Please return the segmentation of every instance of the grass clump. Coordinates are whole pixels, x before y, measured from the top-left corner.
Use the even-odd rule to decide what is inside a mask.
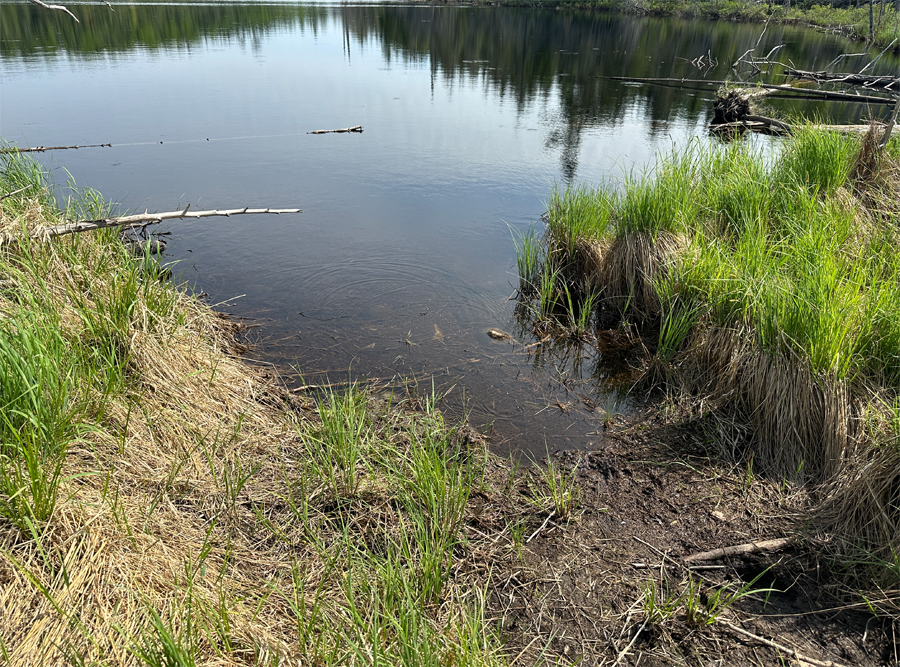
[[[884,561],[900,550],[900,503],[887,490],[900,476],[900,467],[891,468],[898,436],[891,408],[900,392],[900,335],[900,258],[896,206],[900,185],[894,160],[896,141],[884,154],[875,149],[881,129],[873,127],[863,139],[805,127],[788,140],[774,157],[742,145],[694,147],[666,157],[648,176],[627,180],[620,196],[580,190],[576,196],[610,202],[594,234],[578,236],[591,226],[581,221],[567,234],[554,229],[568,222],[551,206],[544,253],[547,258],[591,246],[591,263],[576,257],[568,263],[592,274],[579,277],[582,283],[596,286],[596,302],[607,317],[636,324],[649,351],[647,378],[701,399],[713,417],[750,426],[743,441],[722,446],[724,453],[740,461],[751,457],[762,472],[815,485],[828,499],[827,523]],[[876,466],[885,485],[873,485],[867,501],[860,471]],[[559,271],[547,261],[544,270]]]
[[[28,232],[73,217],[99,217],[110,210],[95,193],[75,193],[61,206],[50,194],[48,178],[32,160],[13,154],[0,155],[0,194],[26,189],[0,201],[0,454],[0,654],[8,665],[58,664],[175,665],[210,664],[436,664],[499,665],[503,660],[499,642],[484,615],[484,577],[462,573],[457,565],[471,550],[464,528],[472,486],[482,477],[486,456],[482,447],[443,422],[432,401],[424,413],[373,398],[356,389],[298,400],[267,375],[234,356],[236,327],[163,277],[163,269],[147,259],[134,259],[111,229],[38,242]]]

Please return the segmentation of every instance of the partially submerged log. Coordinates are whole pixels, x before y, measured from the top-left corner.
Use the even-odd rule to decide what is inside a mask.
[[[714,101],[714,116],[710,129],[714,132],[731,132],[747,130],[769,134],[785,135],[791,133],[791,128],[788,124],[776,119],[752,113],[751,104],[751,99],[766,94],[756,89],[749,90],[734,88],[720,89]]]
[[[112,143],[106,143],[104,144],[82,145],[52,146],[39,146],[31,148],[24,148],[12,147],[0,149],[0,154],[30,153],[31,152],[42,152],[54,150],[63,150],[96,147],[111,147]]]
[[[328,130],[318,130],[306,133],[309,134],[315,134],[338,133],[363,133],[363,125],[358,125],[352,127],[340,129]]]
[[[776,93],[785,93],[792,97],[800,97],[814,100],[887,105],[893,106],[895,101],[893,96],[864,95],[845,92],[808,89],[786,84],[776,84],[756,83],[742,89],[746,92],[753,91],[752,97],[769,95],[774,97]],[[699,86],[706,88],[712,86],[723,87],[731,87],[735,85],[735,81],[719,80],[688,79],[669,77],[633,77],[603,76],[598,78],[628,82],[680,87]]]
[[[784,70],[784,74],[802,80],[813,81],[817,83],[832,83],[859,86],[864,88],[894,91],[900,90],[900,77],[850,73],[830,73],[826,71],[816,72],[789,68]]]
[[[764,96],[766,92],[755,89],[732,89],[720,90],[714,102],[714,118],[709,130],[721,133],[747,130],[761,133],[781,135],[789,134],[794,130],[789,124],[777,119],[752,113],[751,103],[753,99]],[[853,132],[865,133],[869,129],[870,123],[864,124],[834,125],[820,124],[816,126],[824,130],[846,133]]]

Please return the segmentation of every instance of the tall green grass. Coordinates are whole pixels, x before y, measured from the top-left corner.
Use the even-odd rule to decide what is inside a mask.
[[[650,354],[647,379],[672,384],[712,406],[712,417],[746,424],[747,443],[722,443],[725,455],[752,455],[760,470],[792,480],[819,484],[826,499],[817,515],[842,540],[869,554],[869,564],[889,563],[900,550],[900,514],[894,490],[900,478],[899,432],[896,406],[900,388],[900,184],[897,180],[898,141],[892,141],[884,155],[877,155],[875,133],[860,138],[804,126],[769,153],[742,144],[701,146],[696,144],[664,157],[650,172],[628,178],[620,193],[576,189],[564,210],[588,211],[603,203],[596,223],[564,215],[562,206],[551,206],[539,284],[556,285],[565,266],[567,284],[592,284],[591,302],[626,321],[632,314]],[[575,317],[587,301],[582,293],[575,299],[556,300],[552,308]],[[540,296],[540,289],[533,312],[543,314],[548,310]],[[882,579],[896,584],[896,570],[889,570]],[[564,256],[564,266],[552,260]]]
[[[653,326],[660,334],[660,353],[668,357],[684,341],[693,325],[701,320],[724,327],[749,327],[761,348],[772,354],[800,355],[814,370],[842,379],[865,377],[874,381],[897,381],[898,342],[896,277],[900,268],[894,230],[859,214],[858,205],[851,202],[848,180],[860,139],[804,127],[786,143],[776,159],[743,145],[701,147],[694,143],[681,152],[665,156],[653,171],[627,179],[621,194],[583,188],[553,193],[543,269],[533,281],[539,285],[536,312],[545,317],[562,307],[577,315],[586,291],[574,302],[559,285],[577,282],[571,271],[561,280],[566,269],[585,267],[578,254],[585,243],[612,244],[616,238],[639,233],[651,241],[661,232],[688,236],[688,246],[655,285],[663,313]],[[597,303],[602,306],[605,297],[601,284]],[[563,266],[553,257],[567,258]],[[596,278],[584,275],[584,284]]]
[[[95,191],[70,189],[63,203],[53,199],[54,183],[38,164],[23,154],[0,155],[0,193],[26,188],[3,202],[5,232],[14,235],[13,246],[0,251],[0,301],[3,317],[0,327],[0,512],[27,535],[47,522],[53,514],[69,444],[82,433],[102,422],[108,399],[127,391],[130,347],[135,328],[171,328],[179,323],[173,315],[179,294],[157,278],[159,269],[130,259],[114,232],[107,230],[88,239],[75,236],[49,245],[28,238],[27,226],[35,217],[50,223],[67,218],[99,217],[111,211]],[[47,277],[61,273],[68,275],[63,288]]]

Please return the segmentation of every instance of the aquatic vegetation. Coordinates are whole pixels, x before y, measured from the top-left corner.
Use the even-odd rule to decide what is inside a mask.
[[[550,206],[545,257],[566,257],[566,282],[595,286],[590,302],[607,315],[636,324],[650,352],[647,379],[699,398],[714,407],[709,416],[747,423],[749,436],[739,453],[729,442],[722,454],[751,456],[759,472],[827,488],[828,500],[819,516],[881,558],[900,549],[900,507],[887,491],[900,476],[900,460],[895,467],[897,431],[892,401],[900,392],[900,265],[897,194],[896,140],[884,156],[875,149],[877,129],[862,138],[806,128],[799,131],[772,157],[744,145],[694,145],[663,158],[650,173],[629,178],[619,196],[582,188],[572,196],[593,201],[561,204]],[[593,208],[603,211],[596,225],[561,212]],[[583,299],[568,308],[580,318]],[[859,475],[868,470],[869,498]],[[880,482],[871,482],[877,468]]]

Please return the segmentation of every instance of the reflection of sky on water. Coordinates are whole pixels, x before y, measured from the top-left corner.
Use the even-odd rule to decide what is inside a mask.
[[[678,53],[724,44],[723,34],[682,22],[534,10],[366,6],[236,5],[223,14],[218,6],[178,4],[96,14],[121,44],[68,33],[73,27],[23,6],[0,6],[4,42],[0,43],[0,135],[23,146],[110,143],[115,147],[39,155],[45,165],[67,168],[79,181],[131,209],[169,210],[179,207],[302,206],[302,216],[245,218],[171,223],[170,260],[215,303],[241,296],[222,307],[236,314],[261,318],[261,356],[339,380],[348,369],[365,376],[390,377],[396,372],[431,377],[470,400],[475,423],[494,422],[498,442],[540,451],[597,440],[598,418],[574,392],[596,394],[606,372],[593,358],[579,366],[560,353],[523,354],[521,345],[494,342],[483,333],[490,327],[513,329],[511,294],[517,278],[510,227],[522,229],[539,220],[554,182],[616,180],[705,130],[711,94],[629,86],[596,78],[598,73],[653,76]],[[760,27],[732,26],[727,54],[756,39]],[[366,132],[356,135],[307,135],[307,131],[362,124]],[[814,62],[840,47],[818,38]],[[654,44],[650,57],[626,52]],[[13,29],[28,37],[13,43]]]

